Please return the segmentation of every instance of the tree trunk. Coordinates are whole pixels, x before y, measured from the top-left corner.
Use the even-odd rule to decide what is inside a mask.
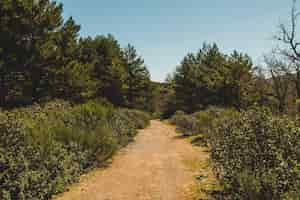
[[[297,107],[298,112],[300,113],[300,105],[298,101],[299,101],[300,97],[300,70],[298,70],[296,74],[295,86],[296,86],[297,97],[296,101]]]
[[[4,107],[6,103],[6,99],[7,93],[8,92],[7,89],[4,72],[1,72],[0,81],[0,106],[3,107]]]

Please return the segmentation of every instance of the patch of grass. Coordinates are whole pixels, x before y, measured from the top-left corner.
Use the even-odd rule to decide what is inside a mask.
[[[214,199],[214,195],[221,192],[223,190],[222,189],[218,182],[213,173],[211,160],[209,158],[209,153],[207,148],[203,148],[202,150],[203,152],[203,156],[199,156],[199,158],[197,159],[187,159],[183,160],[183,162],[188,169],[196,172],[194,178],[195,176],[195,184],[191,185],[189,188],[189,195],[191,199],[196,200],[205,200]],[[191,136],[188,140],[192,140]]]
[[[192,144],[197,146],[208,147],[207,138],[205,134],[200,134],[193,136],[189,137],[189,142]]]

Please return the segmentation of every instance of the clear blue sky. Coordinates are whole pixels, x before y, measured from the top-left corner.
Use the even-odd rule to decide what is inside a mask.
[[[144,59],[151,73],[152,80],[159,81],[163,81],[167,73],[172,72],[182,59],[189,52],[195,52],[202,46],[203,42],[216,42],[223,52],[229,53],[235,49],[247,53],[254,58],[255,63],[259,63],[261,59],[261,55],[270,51],[277,44],[272,40],[272,36],[277,32],[277,27],[280,22],[285,22],[288,18],[292,0],[176,0],[58,0],[64,4],[64,17],[73,16],[77,23],[81,24],[82,28],[81,33],[82,36],[92,36],[111,33],[119,40],[122,47],[129,43],[133,44]]]

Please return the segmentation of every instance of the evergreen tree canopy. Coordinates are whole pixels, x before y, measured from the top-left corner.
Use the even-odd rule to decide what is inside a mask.
[[[135,48],[131,45],[130,44],[124,49],[123,53],[124,61],[125,61],[126,71],[127,76],[126,77],[126,94],[127,106],[131,108],[150,109],[149,106],[150,101],[149,103],[150,98],[149,95],[151,94],[150,87],[151,87],[150,74],[144,63],[144,61],[141,57],[137,55]]]
[[[59,98],[65,99],[74,102],[81,102],[93,98],[105,98],[116,106],[125,106],[145,109],[150,99],[150,75],[143,62],[142,58],[137,56],[136,51],[133,47],[122,49],[113,35],[79,38],[80,26],[71,18],[64,20],[62,16],[63,5],[50,0],[25,0],[21,1],[3,0],[0,4],[0,107],[11,107]]]
[[[226,55],[220,52],[220,51],[216,44],[209,45],[205,43],[202,48],[195,54],[188,54],[177,68],[172,78],[173,85],[175,92],[176,103],[179,108],[187,112],[192,112],[203,108],[209,105],[232,106],[239,108],[242,106],[246,93],[247,83],[251,80],[252,72],[252,62],[249,56],[234,51],[232,55]]]

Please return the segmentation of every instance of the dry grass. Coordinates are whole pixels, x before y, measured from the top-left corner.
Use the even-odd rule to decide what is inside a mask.
[[[212,166],[212,164],[209,157],[209,149],[205,147],[199,147],[199,157],[196,159],[190,160],[192,159],[187,159],[183,160],[184,164],[191,170],[195,172],[195,183],[196,184],[190,185],[189,191],[190,195],[190,199],[195,200],[208,200],[213,199],[212,194],[222,190],[221,186],[218,183],[218,182],[213,173]],[[190,141],[193,141],[195,137],[190,137],[186,140]]]

